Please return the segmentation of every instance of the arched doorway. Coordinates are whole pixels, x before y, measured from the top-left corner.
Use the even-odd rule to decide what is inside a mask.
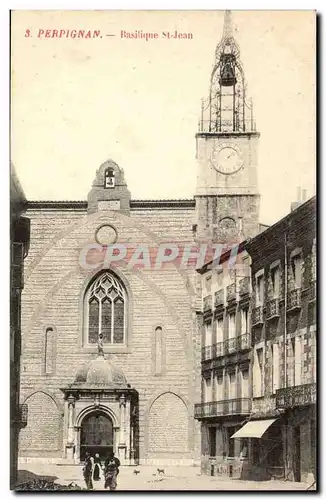
[[[96,410],[84,418],[81,424],[80,453],[80,460],[83,461],[87,452],[94,456],[97,452],[99,454],[101,459],[104,460],[107,456],[109,451],[114,450],[114,438],[113,423],[110,417],[102,411]]]

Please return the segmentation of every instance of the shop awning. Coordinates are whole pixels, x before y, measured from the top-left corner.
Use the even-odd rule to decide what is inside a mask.
[[[270,419],[266,420],[259,420],[251,421],[247,422],[244,426],[232,435],[231,438],[261,438],[267,430],[277,419]]]

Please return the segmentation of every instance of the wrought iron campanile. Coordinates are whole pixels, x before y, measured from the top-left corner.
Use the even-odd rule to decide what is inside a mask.
[[[234,38],[232,29],[231,12],[226,10],[224,20],[223,36],[216,48],[214,66],[211,74],[210,89],[208,99],[203,100],[201,118],[199,125],[199,132],[217,133],[238,132],[255,132],[255,125],[253,119],[253,114],[252,103],[246,100],[246,87],[244,73],[240,58],[240,52],[239,47]]]
[[[259,229],[259,196],[257,171],[258,163],[257,151],[260,134],[256,131],[251,102],[246,97],[246,86],[244,73],[240,57],[240,49],[232,34],[231,11],[226,11],[224,17],[224,26],[221,40],[215,50],[215,59],[210,78],[210,86],[207,100],[202,102],[202,112],[196,139],[196,157],[198,169],[196,192],[196,240],[218,243],[235,242],[256,235]]]

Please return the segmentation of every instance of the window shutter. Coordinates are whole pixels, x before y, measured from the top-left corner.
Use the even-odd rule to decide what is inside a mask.
[[[258,352],[254,351],[254,355],[253,370],[253,396],[256,397],[257,397],[258,389],[258,379],[259,375],[257,367],[258,367],[258,362],[257,353]]]

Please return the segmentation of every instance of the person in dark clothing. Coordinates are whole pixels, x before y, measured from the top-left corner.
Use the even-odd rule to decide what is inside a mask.
[[[104,468],[105,484],[104,486],[106,490],[109,487],[110,490],[116,490],[117,484],[117,476],[119,473],[120,462],[118,458],[115,457],[113,452],[112,450],[109,454],[108,458],[106,459]]]
[[[85,458],[83,469],[83,474],[87,489],[89,490],[93,490],[93,484],[92,480],[93,470],[93,462],[91,457],[89,453],[86,453]]]
[[[100,454],[95,454],[94,463],[94,468],[93,477],[94,481],[98,481],[100,480],[101,462],[99,455]]]

